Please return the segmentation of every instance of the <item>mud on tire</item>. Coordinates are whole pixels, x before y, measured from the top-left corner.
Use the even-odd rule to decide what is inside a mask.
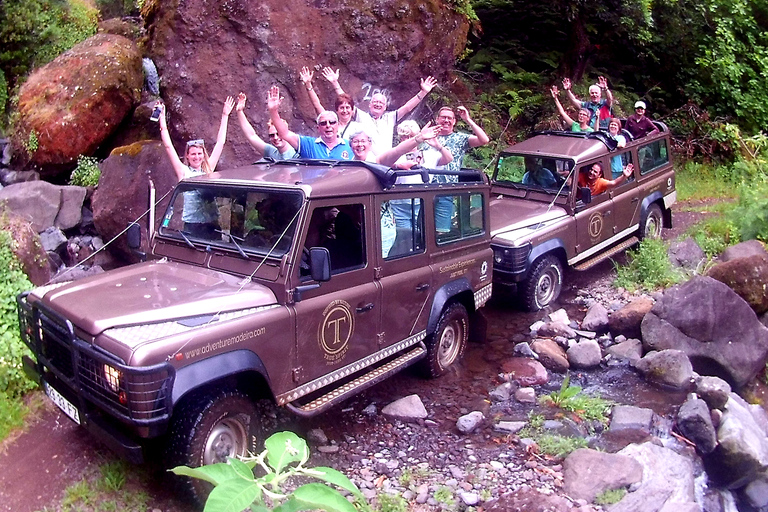
[[[427,347],[427,357],[420,362],[422,373],[431,378],[437,377],[445,373],[448,368],[462,357],[466,347],[468,336],[469,318],[465,307],[459,303],[451,303],[443,311],[438,322],[434,333],[427,338],[425,342]]]
[[[550,254],[538,259],[534,264],[526,280],[521,283],[519,293],[519,299],[522,307],[528,311],[537,311],[549,305],[558,299],[562,287],[563,279],[563,272],[562,265],[557,257]]]

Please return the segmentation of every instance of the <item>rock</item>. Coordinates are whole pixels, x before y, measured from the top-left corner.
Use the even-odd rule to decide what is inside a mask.
[[[515,399],[522,403],[536,403],[536,394],[534,389],[530,387],[523,387],[516,390],[514,395]]]
[[[642,322],[642,339],[645,350],[677,349],[686,353],[699,374],[719,376],[738,388],[742,387],[762,370],[768,357],[768,330],[758,320],[754,312],[747,303],[725,284],[706,276],[698,276],[683,284],[669,289]]]
[[[552,322],[547,322],[538,328],[537,332],[537,336],[555,338],[553,337],[562,336],[566,338],[575,338],[577,335],[574,329],[564,323],[556,321],[550,321]]]
[[[568,512],[572,510],[572,506],[570,501],[564,497],[553,494],[545,494],[528,487],[509,492],[504,494],[498,498],[487,503],[483,509],[487,512],[512,512],[516,511],[535,512]]]
[[[568,496],[577,499],[582,499],[590,503],[594,501],[596,496],[608,490],[614,490],[624,488],[641,481],[643,474],[643,469],[641,465],[630,457],[587,449],[578,449],[567,456],[563,463],[563,489]]]
[[[650,311],[654,304],[652,299],[645,297],[641,297],[631,301],[620,309],[611,314],[609,321],[609,329],[615,335],[624,335],[629,338],[639,338],[641,333],[640,329],[641,323],[646,314]]]
[[[6,213],[0,216],[0,229],[9,232],[13,241],[12,250],[20,262],[24,272],[32,283],[37,286],[46,284],[51,279],[51,269],[49,265],[49,259],[38,235],[29,222],[12,213]]]
[[[33,72],[19,90],[18,110],[19,120],[17,133],[21,140],[27,140],[32,130],[37,135],[38,148],[31,156],[31,160],[45,171],[52,167],[57,172],[59,167],[74,163],[79,155],[91,155],[115,130],[138,101],[142,83],[141,56],[139,49],[133,42],[121,36],[106,34],[96,34],[62,54],[52,61]]]
[[[142,141],[129,146],[117,148],[100,164],[102,172],[99,186],[94,193],[92,200],[94,221],[97,231],[103,239],[110,240],[124,230],[128,224],[139,218],[149,208],[149,181],[154,182],[157,201],[176,184],[177,179],[167,160],[167,156],[160,142],[154,141]],[[125,237],[119,237],[108,248],[118,259],[127,262],[135,262],[139,260],[128,246]],[[159,228],[162,217],[171,197],[170,194],[158,204],[155,229]],[[148,253],[149,247],[146,221],[139,222],[142,233],[141,250]]]
[[[564,325],[570,325],[570,320],[566,311],[562,308],[553,312],[548,315],[549,320],[552,322],[560,323]]]
[[[506,433],[512,434],[516,433],[527,425],[527,422],[523,421],[500,421],[494,425],[494,430]]]
[[[414,394],[395,401],[389,404],[382,409],[382,414],[386,416],[392,417],[406,421],[426,418],[428,414],[419,396]]]
[[[731,392],[731,388],[728,383],[718,377],[702,376],[698,376],[695,380],[695,392],[705,401],[709,408],[714,409],[723,409],[727,402]]]
[[[691,362],[683,351],[670,349],[657,352],[650,352],[634,365],[650,381],[675,388],[684,390],[690,387],[693,376],[693,370]]]
[[[453,83],[446,74],[464,49],[470,24],[465,17],[438,0],[420,0],[385,6],[376,0],[343,0],[332,2],[306,2],[302,0],[267,0],[256,3],[205,2],[201,0],[173,3],[152,0],[144,3],[142,15],[151,38],[148,46],[161,78],[161,87],[178,140],[197,138],[215,139],[217,125],[225,95],[238,92],[222,90],[222,84],[234,84],[249,96],[248,116],[255,127],[265,126],[268,116],[263,104],[265,92],[274,84],[280,84],[284,98],[282,110],[294,132],[315,135],[313,108],[297,73],[304,66],[315,67],[315,87],[320,97],[329,100],[330,106],[335,95],[330,85],[320,75],[321,66],[339,68],[344,89],[364,111],[371,93],[381,90],[390,100],[390,109],[400,107],[419,90],[419,79],[432,73],[445,88]],[[254,150],[236,128],[232,128],[219,165],[223,168],[249,164],[254,160]]]
[[[715,265],[708,270],[707,275],[727,285],[748,303],[758,315],[768,311],[768,273],[768,255],[753,255],[751,256],[737,258]]]
[[[46,229],[40,233],[40,242],[43,248],[47,252],[56,252],[66,244],[67,244],[68,239],[60,229],[52,226]]]
[[[666,502],[659,510],[659,512],[702,512],[702,508],[699,504],[695,502],[685,503],[673,502]]]
[[[736,394],[732,393],[724,411],[717,433],[718,446],[704,461],[709,476],[723,487],[731,489],[737,489],[756,479],[760,473],[768,469],[768,441],[765,430],[756,420],[748,404]]]
[[[717,444],[717,434],[711,420],[710,412],[705,401],[700,399],[689,399],[681,405],[677,415],[677,425],[679,430],[682,435],[695,444],[698,451],[704,455],[711,453],[715,448]]]
[[[751,507],[763,510],[768,506],[768,475],[764,472],[759,475],[759,477],[748,484],[743,490],[743,494]]]
[[[666,503],[675,504],[681,503],[686,504],[695,503],[693,464],[689,459],[671,450],[652,443],[631,444],[617,453],[632,458],[643,466],[643,478],[639,485],[615,505],[608,507],[609,512],[658,512]]]
[[[511,394],[512,388],[510,383],[507,382],[500,385],[495,388],[489,393],[489,397],[495,402],[501,402],[509,400]]]
[[[544,338],[545,339],[535,339],[530,347],[539,355],[539,359],[545,367],[556,372],[562,373],[569,369],[570,365],[563,349],[552,340]]]
[[[632,338],[607,348],[606,353],[617,359],[628,361],[632,363],[639,361],[642,357],[642,343],[640,340]]]
[[[485,417],[483,413],[479,411],[474,411],[470,413],[462,416],[458,418],[456,425],[458,430],[463,433],[466,434],[470,433],[480,426],[485,419]]]
[[[328,443],[328,439],[326,435],[322,429],[318,428],[314,428],[307,431],[307,441],[315,444],[324,445]]]
[[[532,350],[528,342],[521,342],[516,344],[513,350],[513,354],[520,357],[525,357],[529,358],[538,359],[538,355]]]
[[[63,230],[67,230],[76,226],[81,222],[83,205],[87,190],[85,188],[77,186],[62,186],[60,189],[61,197],[60,208],[53,224]]]
[[[501,365],[502,369],[509,377],[520,385],[525,387],[545,384],[549,379],[546,368],[538,361],[533,359],[518,357],[506,359]]]
[[[696,271],[705,260],[707,256],[696,241],[692,237],[687,237],[679,242],[672,242],[667,251],[668,257],[670,262],[673,266],[685,269],[691,271]]]
[[[61,202],[61,187],[42,181],[19,183],[7,186],[0,190],[0,202],[5,202],[7,209],[23,219],[28,220],[35,232],[39,233],[52,226],[58,214]]]
[[[722,262],[727,262],[734,259],[747,257],[757,255],[768,257],[768,252],[760,241],[752,239],[726,248],[718,258]]]
[[[589,331],[604,332],[608,329],[609,322],[608,311],[601,303],[597,302],[590,306],[581,324],[581,328]]]
[[[635,431],[639,431],[645,435],[649,435],[652,427],[654,413],[652,409],[638,407],[626,405],[617,405],[612,408],[610,425],[609,429],[614,432],[631,430]]]
[[[571,367],[576,368],[592,368],[598,366],[602,360],[602,356],[600,346],[596,340],[584,340],[574,345],[568,349],[566,354]]]

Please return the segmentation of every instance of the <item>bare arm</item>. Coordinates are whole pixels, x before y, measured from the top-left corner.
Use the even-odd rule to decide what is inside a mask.
[[[634,168],[633,164],[629,163],[623,171],[620,176],[613,180],[608,180],[608,186],[611,187],[615,186],[621,183],[627,179],[632,175]]]
[[[459,106],[457,109],[460,116],[470,127],[474,133],[468,140],[470,147],[477,147],[485,145],[490,141],[490,139],[483,129],[471,119],[468,110],[463,106]]]
[[[242,92],[238,95],[236,109],[239,124],[243,133],[248,141],[256,150],[261,156],[265,153],[266,142],[259,137],[245,115],[244,110],[246,102],[246,95]]]
[[[436,137],[432,138],[426,139],[427,144],[441,152],[441,157],[436,164],[439,166],[443,166],[453,161],[453,156],[448,149],[438,141]]]
[[[287,124],[279,115],[279,107],[282,101],[279,88],[276,86],[272,86],[268,92],[267,101],[267,106],[272,122],[281,138],[289,143],[295,150],[299,150],[299,136],[290,130]]]
[[[339,83],[340,70],[338,69],[334,70],[329,67],[324,67],[322,71],[324,78],[331,83],[337,95],[340,94],[344,94],[345,92],[342,88]]]
[[[431,91],[437,84],[436,78],[429,76],[420,80],[420,91],[410,99],[403,105],[397,109],[397,116],[396,120],[399,120],[403,118],[413,110]]]
[[[229,96],[225,101],[222,113],[221,123],[219,128],[215,145],[209,157],[209,165],[212,173],[214,171],[223,150],[226,140],[228,125],[228,119],[231,112],[235,105],[235,101],[233,97]]]
[[[566,112],[562,106],[561,102],[559,100],[558,95],[558,91],[557,86],[552,86],[551,93],[558,111],[563,120],[565,120],[569,126],[573,125],[574,121]]]
[[[165,105],[161,102],[157,101],[156,107],[160,107],[161,113],[159,123],[162,143],[171,162],[173,168],[178,180],[183,180],[187,167],[180,159],[172,143],[168,130],[166,119],[166,112]]]
[[[322,114],[325,110],[312,84],[312,80],[314,73],[306,66],[301,69],[300,78],[306,89],[317,115]]]
[[[566,92],[570,101],[578,108],[581,108],[581,102],[572,92],[571,87],[572,85],[570,79],[566,78],[562,80],[563,88]]]
[[[612,93],[608,87],[607,79],[601,75],[598,79],[598,86],[606,93],[607,105],[609,108],[612,104],[614,99]]]
[[[416,148],[420,144],[426,140],[435,138],[439,130],[437,127],[432,127],[431,123],[427,123],[420,133],[413,137],[401,142],[393,148],[384,152],[377,157],[377,163],[389,166],[393,166],[398,158],[408,152]]]

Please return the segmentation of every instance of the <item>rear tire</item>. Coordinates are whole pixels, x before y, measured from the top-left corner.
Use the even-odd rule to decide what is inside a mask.
[[[527,311],[537,311],[548,306],[557,300],[562,289],[563,277],[563,271],[562,266],[559,260],[556,256],[550,254],[538,259],[534,264],[527,279],[521,283],[519,295],[522,307]]]
[[[423,373],[430,378],[434,378],[444,374],[448,368],[462,357],[466,347],[468,336],[469,318],[465,307],[459,303],[452,303],[446,307],[440,317],[434,333],[426,339],[427,357],[421,363]]]
[[[226,461],[227,457],[238,457],[254,453],[258,443],[263,444],[260,432],[256,405],[248,396],[238,391],[220,391],[191,397],[175,412],[169,435],[169,441],[166,453],[166,459],[169,469],[181,465],[194,467]],[[175,477],[181,492],[190,498],[193,502],[202,507],[213,487],[209,483],[199,479],[184,477]]]
[[[640,239],[642,240],[647,238],[656,239],[660,238],[662,233],[663,223],[662,211],[659,205],[653,202],[647,209],[641,222],[640,233]]]

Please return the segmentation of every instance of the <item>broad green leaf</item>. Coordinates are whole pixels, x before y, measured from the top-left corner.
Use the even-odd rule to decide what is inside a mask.
[[[267,462],[278,474],[287,466],[295,462],[305,462],[309,457],[309,451],[305,441],[293,432],[286,431],[274,434],[265,441],[265,446],[267,450]]]
[[[272,512],[297,512],[303,510],[309,510],[315,508],[311,505],[300,501],[291,496],[291,497],[284,502],[280,505],[272,510]]]
[[[259,504],[251,504],[249,509],[253,512],[273,512],[267,507],[263,505]]]
[[[235,478],[226,481],[214,488],[210,494],[205,504],[204,512],[241,512],[246,509],[260,496],[261,490],[254,482],[250,482],[239,478]]]
[[[352,493],[359,496],[362,496],[361,492],[351,480],[347,476],[335,469],[328,467],[315,467],[307,470],[307,473],[313,477],[335,485]]]
[[[254,481],[254,475],[252,470],[247,464],[240,460],[235,458],[228,458],[228,462],[232,467],[235,473],[242,478],[248,481]]]
[[[325,510],[329,512],[357,512],[354,506],[343,496],[339,492],[332,488],[320,483],[309,483],[298,488],[293,492],[293,497],[308,506],[307,508]]]
[[[218,485],[223,482],[235,478],[240,478],[229,464],[223,463],[203,466],[199,468],[192,468],[185,466],[178,466],[170,470],[175,474],[181,476],[186,476],[200,479],[208,482],[214,485]]]

